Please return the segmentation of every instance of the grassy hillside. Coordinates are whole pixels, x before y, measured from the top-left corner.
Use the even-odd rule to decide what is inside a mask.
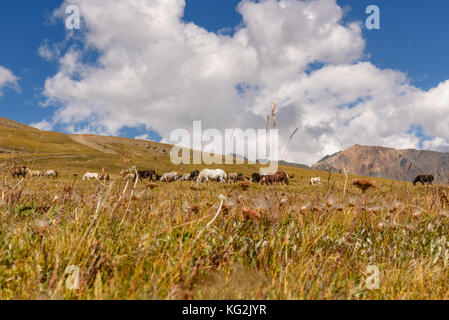
[[[7,165],[0,168],[0,299],[449,299],[449,252],[447,238],[449,230],[449,187],[441,185],[413,187],[412,183],[373,178],[378,186],[368,190],[362,203],[362,192],[350,182],[357,177],[290,167],[282,168],[295,176],[289,185],[270,186],[208,183],[200,185],[189,182],[160,183],[150,184],[146,181],[135,184],[123,180],[116,174],[123,165],[123,152],[131,155],[130,165],[167,171],[189,172],[194,166],[172,168],[167,154],[168,146],[146,141],[108,137],[82,136],[72,137],[54,133],[43,132],[7,121],[1,128],[12,135],[6,137],[2,134],[3,164],[14,162],[32,165],[39,169],[56,168],[65,174],[57,179],[34,178],[12,179]],[[102,169],[115,173],[111,182],[83,181],[72,173]],[[366,285],[371,267],[379,269],[379,287],[375,289]],[[227,170],[251,174],[257,167],[253,165],[236,166],[222,166]],[[70,283],[69,270],[79,270],[79,287],[67,287]],[[310,177],[320,176],[324,183],[313,186],[308,184]]]
[[[0,160],[5,166],[9,164],[25,165],[36,170],[56,169],[64,176],[71,176],[75,173],[80,174],[87,171],[96,172],[104,170],[116,178],[123,167],[123,157],[125,153],[130,156],[129,166],[135,165],[140,169],[153,169],[160,173],[171,171],[190,172],[195,169],[202,169],[211,166],[203,165],[185,165],[175,166],[171,163],[169,155],[172,146],[155,142],[117,137],[86,135],[67,135],[55,132],[46,132],[5,119],[0,118],[0,152]],[[214,165],[213,168],[221,168],[229,172],[236,171],[249,175],[257,171],[260,165],[245,164],[247,165]],[[287,167],[280,167],[291,174],[296,174],[308,176],[309,174],[301,168]]]

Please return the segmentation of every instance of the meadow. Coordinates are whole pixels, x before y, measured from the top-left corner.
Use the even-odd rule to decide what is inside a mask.
[[[38,178],[12,179],[6,166],[1,169],[0,195],[0,299],[449,299],[448,271],[449,253],[448,233],[449,217],[446,186],[414,186],[409,182],[373,178],[377,186],[366,191],[365,200],[359,211],[362,191],[351,183],[359,177],[287,167],[281,169],[295,176],[288,185],[262,186],[258,184],[204,184],[197,186],[194,182],[150,183],[145,181],[127,182],[117,174],[122,162],[118,163],[111,171],[111,182],[83,181],[70,170],[62,171],[61,177],[54,179]],[[368,287],[366,281],[370,276],[370,265],[379,269],[379,289]],[[248,175],[256,170],[255,166],[222,167]],[[66,285],[75,283],[73,270],[79,270],[79,290]],[[314,186],[309,185],[310,177],[320,176],[324,183]],[[181,172],[191,172],[185,168],[173,168]],[[49,166],[44,160],[38,165]],[[105,163],[97,162],[98,168]]]

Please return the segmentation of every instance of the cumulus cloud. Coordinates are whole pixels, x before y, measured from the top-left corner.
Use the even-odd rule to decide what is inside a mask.
[[[18,84],[18,78],[9,70],[1,66],[0,67],[0,98],[3,94],[3,90],[7,87],[11,88],[17,91],[21,90]]]
[[[200,26],[182,21],[185,0],[117,0],[105,7],[102,0],[71,0],[70,4],[78,5],[82,11],[83,25],[80,38],[75,44],[59,55],[59,72],[46,80],[44,92],[46,99],[45,104],[59,106],[51,120],[72,132],[90,131],[117,135],[122,127],[144,127],[157,131],[167,142],[173,129],[184,128],[190,131],[194,120],[201,120],[204,128],[265,128],[265,115],[270,111],[272,100],[278,100],[278,121],[283,149],[291,132],[298,126],[300,131],[291,144],[285,160],[311,164],[325,155],[339,151],[356,143],[397,147],[418,147],[421,141],[410,128],[419,124],[423,129],[423,133],[434,138],[422,144],[436,149],[449,145],[448,107],[449,81],[429,91],[423,91],[411,85],[405,74],[399,71],[379,69],[370,63],[364,53],[365,45],[359,21],[346,24],[342,21],[344,12],[334,0],[268,0],[257,2],[244,0],[237,6],[244,23],[233,35],[209,32]],[[54,13],[62,18],[67,2]],[[45,48],[52,48],[47,43],[42,50],[42,56],[46,57]],[[98,53],[93,60],[91,52]]]
[[[61,52],[60,48],[60,44],[50,44],[48,40],[45,40],[43,44],[38,48],[38,52],[39,56],[40,56],[46,60],[50,61],[56,59],[60,56]]]
[[[147,134],[144,134],[142,135],[137,136],[133,139],[140,140],[149,140],[150,138],[151,137]]]
[[[29,125],[37,129],[45,131],[49,131],[53,129],[53,125],[50,121],[44,120],[41,121],[36,123],[33,123]]]

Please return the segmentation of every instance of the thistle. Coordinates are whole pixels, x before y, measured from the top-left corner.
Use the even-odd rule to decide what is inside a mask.
[[[353,181],[353,186],[354,184],[357,188],[361,189],[363,194],[371,187],[376,188],[376,182],[371,180],[363,179],[360,179]]]

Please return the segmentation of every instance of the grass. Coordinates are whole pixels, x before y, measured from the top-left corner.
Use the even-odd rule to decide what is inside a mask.
[[[3,172],[1,188],[2,200],[0,209],[0,299],[303,299],[448,299],[449,249],[446,237],[449,224],[437,185],[412,187],[411,183],[376,179],[378,188],[368,190],[362,213],[345,247],[344,241],[356,214],[361,191],[349,183],[343,200],[344,176],[332,174],[328,184],[327,172],[319,173],[302,169],[288,169],[295,177],[290,185],[262,186],[253,184],[246,192],[237,184],[205,184],[198,187],[187,182],[166,184],[159,183],[152,191],[141,181],[134,190],[131,184],[123,195],[125,182],[117,179],[108,184],[81,181],[69,175],[53,180],[28,178],[20,182]],[[368,290],[365,284],[367,266],[376,265],[380,271],[380,286],[378,290]],[[68,276],[65,272],[68,266],[78,266],[80,273],[80,290],[70,290],[65,287]],[[262,219],[246,219],[242,212],[247,208],[257,210]],[[309,186],[306,181],[317,174],[326,182],[317,186]],[[223,200],[221,212],[215,217]]]
[[[374,179],[378,187],[367,190],[360,217],[355,220],[362,192],[350,182],[361,177],[340,175],[289,167],[280,168],[295,177],[289,185],[261,186],[255,183],[246,189],[238,184],[205,184],[198,186],[189,182],[157,183],[157,188],[142,181],[136,185],[122,181],[118,174],[123,167],[123,152],[130,155],[129,166],[135,165],[140,169],[156,169],[158,173],[173,171],[184,173],[207,166],[172,166],[165,151],[170,146],[144,141],[107,137],[83,137],[87,144],[80,143],[65,135],[40,131],[0,118],[0,299],[338,299],[448,299],[449,227],[448,188],[444,186],[414,186],[409,182]],[[26,165],[34,170],[57,169],[62,176],[56,180],[41,178],[13,179],[8,172],[12,163]],[[111,175],[112,181],[107,183],[80,181],[84,172],[101,172],[103,168]],[[366,282],[370,265],[380,270],[379,289],[368,290]],[[215,167],[249,176],[258,169],[255,165],[231,165]],[[71,266],[80,270],[79,290],[67,289],[66,282],[72,279]],[[324,184],[309,186],[310,178],[320,176]]]

